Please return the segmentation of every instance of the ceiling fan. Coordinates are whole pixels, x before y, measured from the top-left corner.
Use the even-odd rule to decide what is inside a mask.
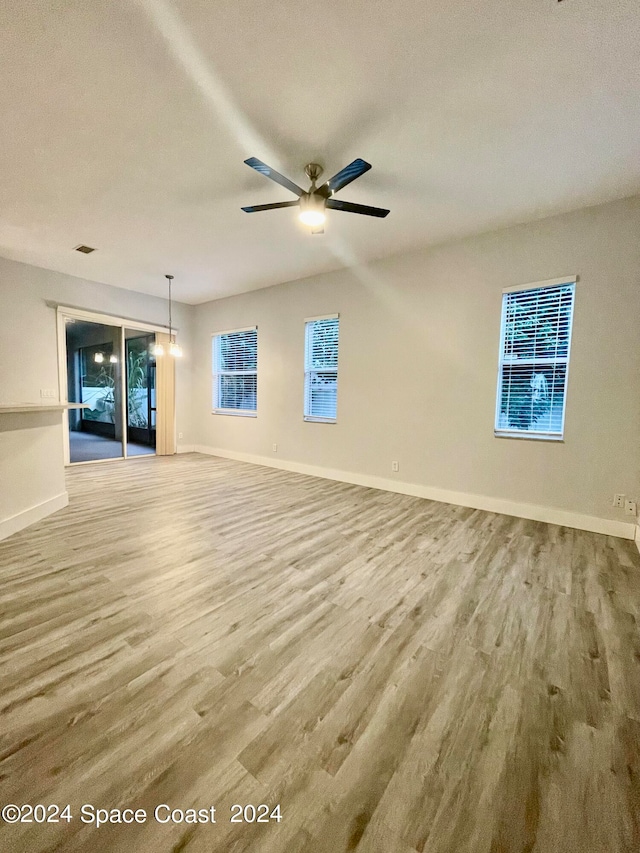
[[[326,209],[338,210],[382,218],[387,216],[390,210],[333,199],[334,194],[372,168],[370,164],[359,158],[352,162],[319,187],[315,184],[324,170],[316,163],[309,163],[305,168],[305,173],[311,182],[310,188],[306,192],[296,184],[258,159],[253,157],[244,161],[247,165],[294,193],[299,198],[292,201],[280,202],[242,207],[242,210],[249,213],[282,208],[299,206],[300,210],[299,217],[302,222],[312,228],[311,233],[322,233]]]

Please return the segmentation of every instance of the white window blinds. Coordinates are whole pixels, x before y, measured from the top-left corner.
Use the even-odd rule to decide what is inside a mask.
[[[528,436],[536,438],[561,439],[564,433],[565,406],[575,287],[575,278],[506,291],[503,295],[502,322],[495,428],[496,435],[516,437]]]
[[[217,413],[255,415],[257,408],[257,328],[253,328],[220,333],[213,336],[213,410]]]
[[[305,325],[305,376],[304,399],[304,419],[310,421],[335,422],[337,413],[338,361],[339,337],[339,319],[337,315],[328,317],[318,318],[307,321]]]

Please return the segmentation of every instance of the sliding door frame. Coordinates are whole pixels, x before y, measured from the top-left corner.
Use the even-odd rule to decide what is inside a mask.
[[[70,456],[69,415],[67,409],[63,413],[63,445],[65,466],[102,463],[131,458],[145,458],[144,454],[138,457],[127,455],[127,391],[126,386],[127,380],[125,358],[126,352],[125,329],[132,329],[155,334],[168,334],[168,326],[151,324],[139,321],[62,305],[56,305],[57,323],[59,396],[60,402],[68,402],[67,346],[66,337],[66,319],[82,320],[120,328],[120,379],[123,404],[121,408],[122,456],[106,459],[71,463]],[[175,412],[169,413],[170,417],[175,418]]]

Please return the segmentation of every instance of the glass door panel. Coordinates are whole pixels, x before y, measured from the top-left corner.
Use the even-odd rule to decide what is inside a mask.
[[[121,367],[122,331],[120,327],[67,318],[65,327],[67,356],[68,398],[70,402],[86,403],[86,408],[69,412],[69,438],[71,463],[123,457],[122,425],[123,421],[122,378]]]
[[[156,435],[155,416],[156,412],[155,385],[155,357],[151,351],[155,342],[155,335],[133,329],[125,329],[126,392],[127,416],[127,456],[151,455],[155,453]]]

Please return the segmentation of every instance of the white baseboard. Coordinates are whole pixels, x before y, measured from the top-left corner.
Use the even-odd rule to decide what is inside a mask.
[[[37,522],[51,514],[67,506],[70,500],[66,491],[58,495],[19,513],[10,517],[0,521],[0,541]]]
[[[636,524],[602,518],[555,508],[523,503],[481,495],[451,491],[438,488],[403,482],[386,478],[349,472],[301,463],[199,445],[195,445],[193,451],[201,453],[342,482],[357,485],[498,513],[633,540],[636,528]]]
[[[176,454],[191,453],[195,452],[195,445],[177,445]]]
[[[639,552],[640,552],[640,524],[635,525],[635,542]]]

